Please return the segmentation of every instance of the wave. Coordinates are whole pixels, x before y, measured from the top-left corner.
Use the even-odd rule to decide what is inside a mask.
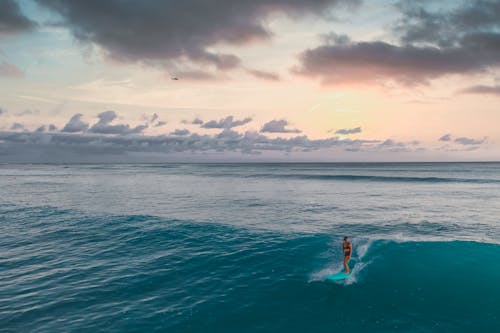
[[[343,280],[333,281],[332,283],[347,285],[357,283],[361,273],[367,266],[371,264],[373,260],[372,258],[366,259],[365,257],[369,252],[370,248],[375,241],[375,240],[367,238],[356,238],[352,240],[355,245],[353,256],[349,264],[351,268],[351,274],[347,279]],[[312,273],[309,278],[309,282],[318,281],[325,281],[327,276],[338,273],[344,270],[341,260],[341,252],[333,250],[328,253],[335,253],[331,261],[324,267],[319,270]],[[338,250],[339,246],[338,242],[332,242],[331,247],[334,249]]]
[[[351,327],[354,331],[391,332],[395,331],[456,332],[465,332],[469,330],[486,331],[496,331],[500,325],[500,318],[497,310],[500,306],[500,288],[496,282],[500,277],[500,267],[496,264],[500,259],[500,247],[497,245],[458,241],[448,242],[398,242],[383,240],[353,240],[355,248],[369,244],[366,252],[360,251],[361,256],[353,257],[352,277],[340,282],[325,281],[325,276],[339,270],[339,263],[329,262],[311,274],[310,283],[321,286],[324,291],[332,295],[329,305],[333,312],[337,311],[344,317],[355,322],[361,318],[366,321],[367,325],[342,323],[338,328]],[[348,310],[352,307],[354,313]]]
[[[500,183],[500,179],[470,178],[433,177],[419,177],[397,176],[355,175],[337,175],[315,174],[252,174],[252,175],[245,176],[249,178],[271,178],[286,179],[309,180],[328,180],[351,181],[362,181],[385,182],[404,182],[427,183],[467,183],[486,184],[491,183],[496,184]]]
[[[397,238],[384,240],[374,237],[360,237],[353,231],[354,254],[351,278],[339,284],[324,280],[324,276],[341,268],[341,236],[336,233],[284,233],[193,221],[174,220],[144,215],[92,215],[70,210],[65,211],[47,207],[24,209],[5,206],[0,217],[5,237],[0,240],[2,275],[0,279],[0,317],[7,319],[1,324],[8,331],[28,331],[51,332],[78,331],[261,332],[326,332],[347,330],[351,332],[495,332],[500,325],[497,309],[500,305],[500,266],[500,246],[475,242],[453,241],[403,241]]]

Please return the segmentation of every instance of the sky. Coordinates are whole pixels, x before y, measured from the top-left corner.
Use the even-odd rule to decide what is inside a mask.
[[[0,0],[0,163],[199,162],[246,162],[475,161],[500,161],[500,1],[482,0],[459,1],[397,0],[157,0]]]

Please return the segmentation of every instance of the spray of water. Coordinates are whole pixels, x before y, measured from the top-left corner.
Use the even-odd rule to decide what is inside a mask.
[[[333,281],[335,283],[343,285],[350,285],[359,282],[360,274],[364,269],[364,268],[371,264],[373,260],[366,260],[365,258],[370,248],[374,241],[373,239],[363,238],[354,238],[353,240],[354,254],[351,265],[351,273],[349,277],[343,280]],[[314,272],[310,275],[309,282],[316,281],[321,281],[325,280],[327,276],[341,272],[343,269],[343,265],[337,251],[329,251],[331,258],[330,262],[326,266]],[[331,245],[334,250],[336,247],[340,248],[340,244],[336,243]],[[352,266],[353,262],[355,266]]]

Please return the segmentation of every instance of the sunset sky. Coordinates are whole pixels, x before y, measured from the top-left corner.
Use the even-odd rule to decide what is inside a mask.
[[[500,1],[453,1],[225,0],[139,1],[125,0],[0,0],[0,162],[118,162],[227,161],[461,161],[500,160]]]

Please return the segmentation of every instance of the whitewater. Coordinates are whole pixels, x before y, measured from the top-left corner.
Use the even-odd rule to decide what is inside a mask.
[[[0,165],[0,300],[0,332],[341,332],[497,332],[500,328],[500,163],[388,163],[302,164],[284,163],[280,164],[128,164],[100,165]],[[325,276],[340,271],[342,264],[342,236],[350,236],[353,242],[352,276],[341,282],[326,281]]]

